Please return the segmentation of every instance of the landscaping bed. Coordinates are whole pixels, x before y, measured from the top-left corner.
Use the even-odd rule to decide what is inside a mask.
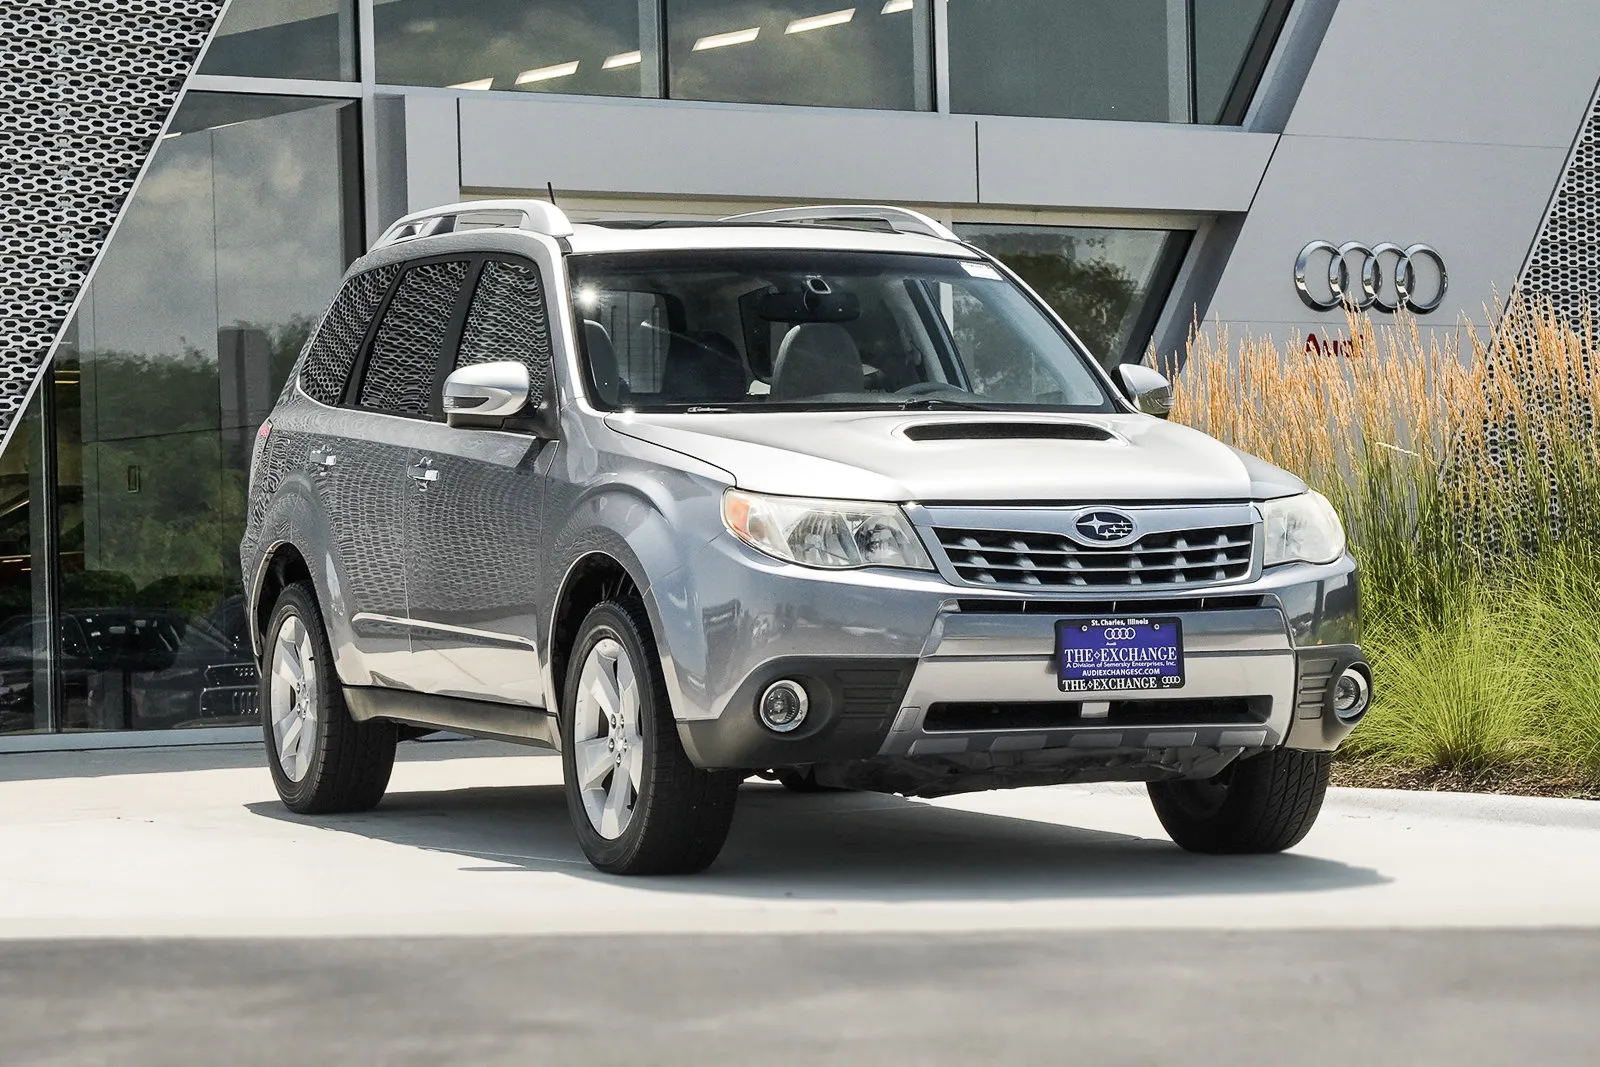
[[[1234,346],[1223,328],[1193,334],[1173,417],[1293,471],[1331,499],[1343,519],[1362,574],[1364,645],[1375,670],[1376,705],[1343,748],[1335,772],[1339,784],[1600,798],[1600,375],[1600,349],[1591,315],[1576,329],[1538,300],[1517,300],[1495,308],[1495,330],[1486,340],[1473,330],[1425,336],[1413,321],[1376,326],[1364,315],[1349,316],[1350,345],[1309,351],[1296,337],[1280,347],[1248,338]]]

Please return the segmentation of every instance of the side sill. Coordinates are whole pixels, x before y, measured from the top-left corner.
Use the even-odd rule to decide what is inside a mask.
[[[351,717],[357,721],[383,719],[405,724],[548,748],[555,748],[554,717],[545,709],[452,697],[446,697],[381,687],[344,687],[344,695]]]

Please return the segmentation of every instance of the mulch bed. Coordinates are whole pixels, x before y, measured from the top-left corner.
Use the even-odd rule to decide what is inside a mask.
[[[1332,778],[1333,785],[1350,787],[1479,793],[1600,800],[1600,784],[1590,780],[1553,778],[1528,772],[1506,771],[1473,776],[1453,771],[1421,771],[1341,761],[1334,764]]]

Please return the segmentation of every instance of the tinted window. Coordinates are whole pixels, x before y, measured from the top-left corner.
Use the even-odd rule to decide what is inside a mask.
[[[900,0],[851,7],[794,0],[668,0],[665,6],[669,97],[687,99],[892,109],[926,109],[931,105],[926,0]]]
[[[618,96],[658,95],[654,86],[656,63],[651,40],[642,38],[639,0],[380,0],[373,9],[377,80],[384,84],[446,86],[468,89]]]
[[[301,374],[301,386],[310,397],[326,404],[337,404],[341,401],[355,357],[385,292],[398,274],[398,266],[387,266],[363,273],[348,280],[327,312],[307,355]]]
[[[466,275],[467,264],[460,260],[419,265],[406,271],[378,329],[366,367],[359,398],[359,405],[394,414],[425,416],[429,410],[435,373],[454,309]]]
[[[502,261],[489,261],[482,271],[465,326],[456,363],[457,367],[500,361],[516,361],[528,368],[534,396],[542,396],[548,378],[550,361],[550,339],[544,296],[537,271],[529,265]]]
[[[356,78],[355,0],[242,0],[229,7],[206,54],[199,73],[209,75],[347,80]]]

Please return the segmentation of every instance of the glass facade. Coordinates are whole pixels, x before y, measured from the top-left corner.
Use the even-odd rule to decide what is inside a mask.
[[[840,7],[837,0],[666,0],[668,96],[685,99],[909,110],[930,108],[930,42],[921,9],[932,0],[866,3],[853,7]]]
[[[250,445],[312,326],[358,247],[355,102],[314,98],[195,93],[187,97],[124,218],[24,426],[0,463],[3,486],[0,651],[0,729],[119,730],[254,723],[255,679],[243,617],[237,554]],[[54,688],[39,683],[41,664],[54,662]],[[52,614],[55,632],[35,622]]]
[[[1254,42],[1275,40],[1289,4],[1275,0],[948,0],[950,109],[958,113],[1161,122],[1238,122],[1242,115],[1227,114],[1234,87],[1259,77],[1259,66],[1246,64]]]
[[[316,80],[354,80],[357,76],[355,13],[355,0],[236,0],[229,7],[200,68],[200,74],[251,77],[293,78]]]
[[[1096,358],[1108,367],[1141,359],[1155,320],[1193,235],[1185,231],[977,224],[956,224],[957,234],[998,258],[1019,275],[1067,322]]]
[[[633,97],[658,95],[656,46],[642,34],[640,0],[376,0],[373,8],[377,81],[388,84]]]

